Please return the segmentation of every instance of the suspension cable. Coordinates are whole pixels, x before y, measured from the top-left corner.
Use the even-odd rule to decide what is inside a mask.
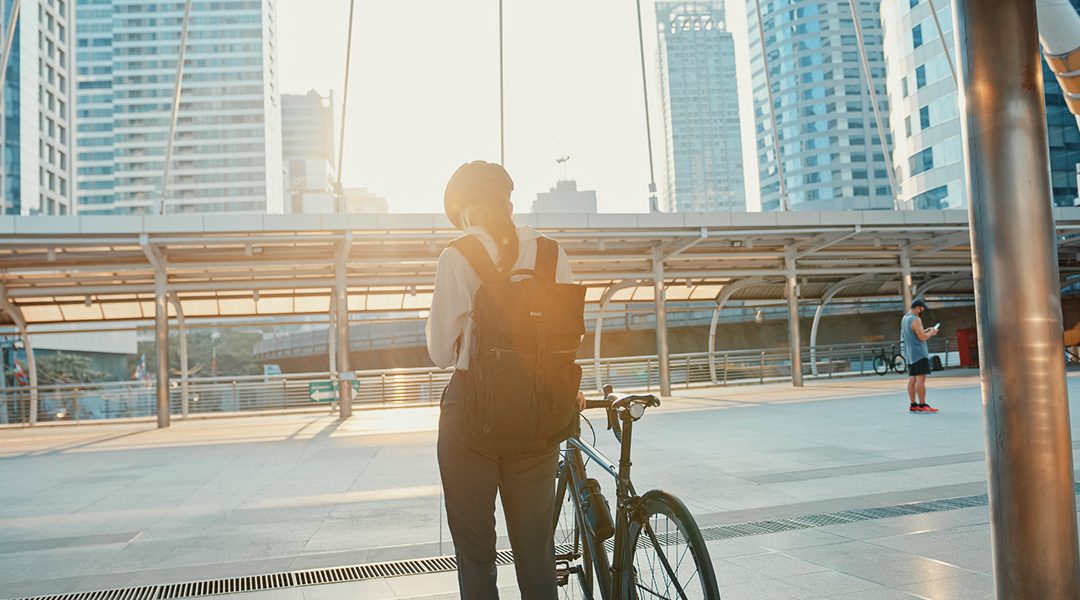
[[[773,145],[778,178],[781,210],[790,211],[789,201],[783,169],[783,162],[781,158],[781,152],[777,127],[777,123],[769,64],[765,38],[760,0],[755,0],[755,4],[765,80],[767,92]]]
[[[889,149],[881,115],[879,110],[877,97],[864,43],[860,17],[856,5],[856,0],[848,0],[854,25],[861,61],[866,83],[870,93],[872,107],[879,136],[879,141],[883,151],[883,157],[886,164],[886,171],[893,200],[893,208],[898,209],[900,205],[893,169],[892,155]]]
[[[498,0],[498,32],[499,54],[499,122],[500,148],[500,164],[505,167],[505,142],[504,99],[504,55],[503,32],[504,27],[503,12],[503,0]]]
[[[641,4],[640,0],[636,0],[637,18],[639,45],[642,79],[642,84],[649,164],[649,169],[650,181],[649,185],[650,201],[650,211],[653,211],[656,196],[657,188],[655,181],[653,150],[651,136],[651,129],[648,98],[648,88],[646,76],[646,65],[645,61],[643,27],[642,22]]]
[[[335,189],[335,194],[337,198],[338,212],[346,212],[344,191],[342,185],[342,174],[346,124],[346,118],[348,102],[349,80],[351,60],[351,51],[353,36],[353,31],[355,0],[350,0],[349,17],[343,93],[341,122],[339,130],[339,143]]]
[[[166,142],[166,149],[161,192],[156,208],[153,212],[159,215],[166,213],[166,201],[168,196],[169,174],[170,170],[182,88],[183,76],[191,9],[193,4],[192,0],[186,0],[184,8],[179,44],[177,70],[170,120],[170,126]]]

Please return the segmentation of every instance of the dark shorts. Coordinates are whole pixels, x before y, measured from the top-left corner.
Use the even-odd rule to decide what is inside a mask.
[[[931,371],[930,358],[923,358],[909,365],[909,376],[929,375]]]

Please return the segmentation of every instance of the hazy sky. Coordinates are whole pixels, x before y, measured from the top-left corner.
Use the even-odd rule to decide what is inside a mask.
[[[476,159],[499,161],[498,0],[356,0],[343,175],[346,187],[366,187],[387,198],[392,212],[441,212],[442,193],[447,177],[463,162]],[[635,5],[631,0],[504,0],[504,44],[506,122],[506,166],[517,184],[513,198],[517,211],[528,211],[538,192],[549,190],[565,171],[554,160],[563,155],[571,156],[564,175],[579,181],[579,189],[596,190],[600,212],[646,212],[649,174]],[[278,0],[279,82],[283,93],[342,91],[349,8],[349,0]],[[758,210],[756,164],[753,148],[744,2],[733,0],[726,8],[739,62],[744,159],[751,210]],[[662,182],[661,114],[656,81],[656,29],[653,1],[642,0],[657,181]]]

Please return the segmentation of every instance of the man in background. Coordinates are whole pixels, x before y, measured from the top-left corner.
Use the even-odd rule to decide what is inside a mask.
[[[917,299],[912,302],[910,311],[906,313],[901,322],[901,337],[904,347],[904,356],[909,369],[909,378],[907,388],[910,403],[909,412],[914,413],[935,413],[939,410],[932,407],[926,403],[926,393],[925,380],[931,369],[927,340],[937,335],[939,327],[925,328],[920,317],[927,309],[926,303],[921,299]]]

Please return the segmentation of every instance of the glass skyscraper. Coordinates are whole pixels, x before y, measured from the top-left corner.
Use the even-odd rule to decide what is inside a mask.
[[[942,46],[930,4],[924,0],[883,0],[882,19],[885,37],[885,52],[888,69],[888,91],[893,111],[890,120],[894,140],[893,161],[900,186],[900,199],[903,207],[915,209],[962,208],[966,206],[966,198],[957,89],[948,57],[955,57],[951,0],[941,0],[934,4],[949,53]],[[1080,134],[1075,117],[1069,112],[1055,77],[1044,62],[1043,69],[1054,204],[1061,206],[1072,206],[1077,195],[1076,163],[1080,161]],[[1072,0],[1075,9],[1078,0]]]
[[[746,211],[734,44],[731,33],[726,29],[724,3],[717,0],[661,1],[656,2],[659,43],[658,65],[661,83],[666,167],[663,200],[664,209],[669,212]]]
[[[167,186],[163,180],[167,142],[174,96],[184,1],[148,2],[141,0],[78,0],[77,29],[77,203],[81,214],[149,213],[164,196],[166,213],[281,213],[284,193],[280,115],[280,93],[277,85],[275,0],[246,0],[194,1],[191,13],[181,95]]]
[[[0,180],[3,190],[2,214],[25,215],[62,215],[72,213],[71,103],[70,98],[72,59],[70,51],[70,11],[74,8],[65,0],[40,0],[21,3],[4,80],[2,168]],[[3,0],[0,30],[6,29],[17,0]],[[6,38],[8,31],[1,31],[0,39]]]
[[[850,6],[847,0],[747,0],[747,13],[762,210],[775,210],[781,207],[778,162],[782,169],[791,209],[892,209],[894,204],[883,148],[877,131],[869,89],[863,74]],[[889,114],[878,0],[860,0],[856,3],[882,120]],[[779,154],[775,147],[757,9],[759,1],[776,119]]]

